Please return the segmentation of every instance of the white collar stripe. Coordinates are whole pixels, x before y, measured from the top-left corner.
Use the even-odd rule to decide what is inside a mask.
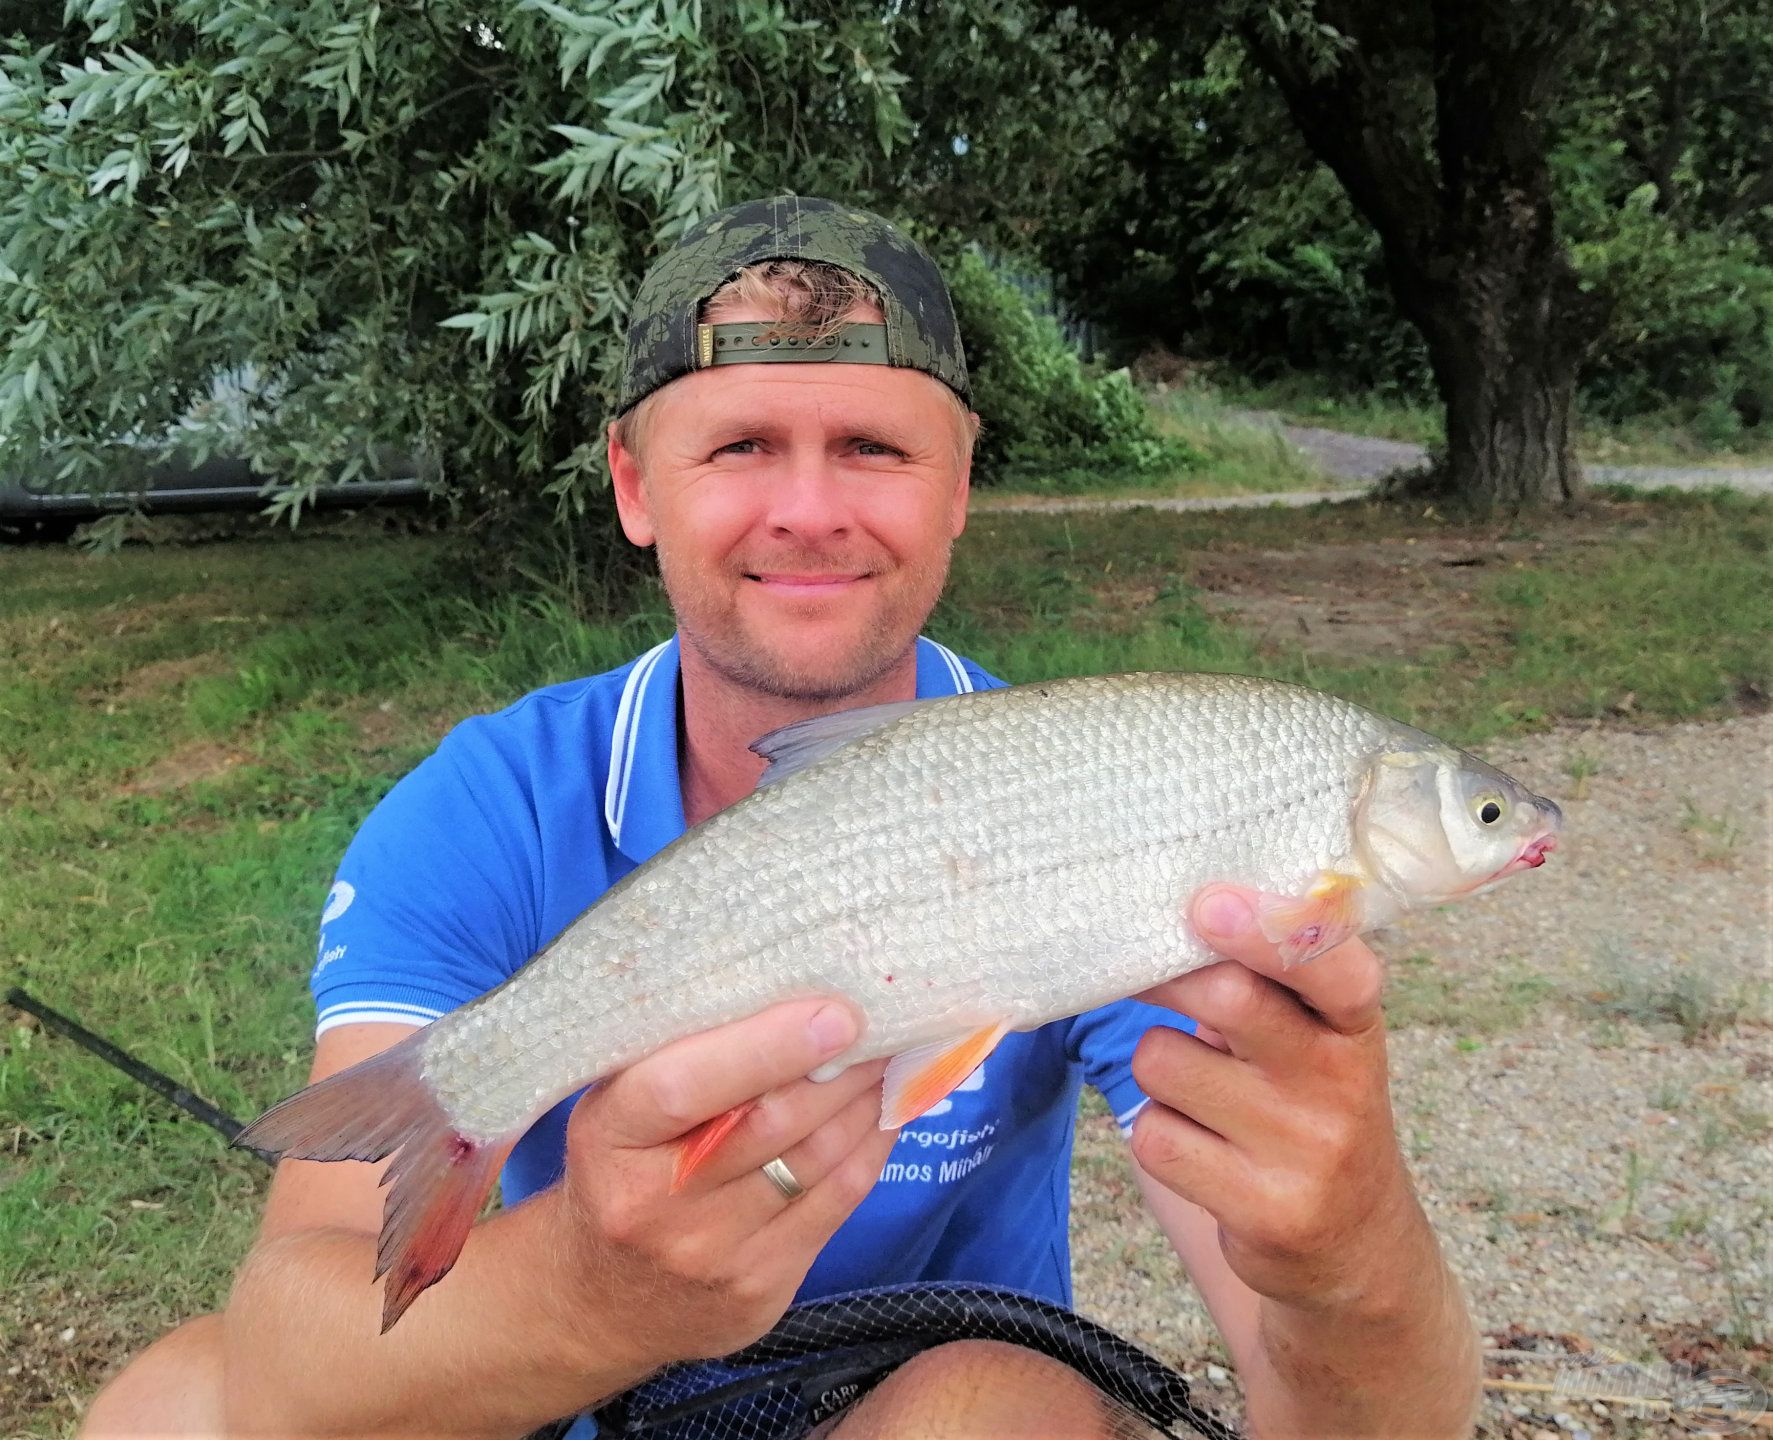
[[[635,741],[646,684],[660,657],[672,642],[668,639],[648,651],[636,662],[624,685],[613,729],[614,738],[605,795],[605,816],[611,835],[619,840],[636,748]]]
[[[971,693],[974,688],[970,677],[954,652],[939,642],[931,641],[948,667],[956,688],[956,693]]]

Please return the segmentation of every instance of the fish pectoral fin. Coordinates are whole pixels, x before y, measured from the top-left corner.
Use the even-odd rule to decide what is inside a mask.
[[[1264,895],[1256,906],[1257,922],[1265,937],[1277,945],[1283,964],[1288,968],[1305,962],[1358,934],[1362,924],[1362,899],[1367,883],[1360,877],[1341,872],[1324,871],[1304,897]]]
[[[754,1098],[700,1124],[679,1139],[677,1161],[669,1193],[678,1193],[695,1173],[707,1163],[736,1128],[758,1104]]]
[[[1005,1021],[953,1038],[948,1038],[912,1049],[892,1058],[884,1075],[880,1125],[882,1129],[897,1128],[919,1117],[963,1083],[996,1047],[1011,1027]]]

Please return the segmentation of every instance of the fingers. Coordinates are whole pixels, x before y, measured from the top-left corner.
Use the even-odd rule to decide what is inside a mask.
[[[878,1180],[900,1132],[878,1129],[878,1105],[859,1141],[815,1184],[808,1187],[806,1193],[790,1203],[777,1197],[783,1211],[763,1228],[754,1241],[759,1254],[782,1253],[815,1256],[861,1203]],[[771,1187],[767,1177],[758,1176],[758,1184]],[[789,1165],[799,1179],[799,1167],[791,1160]]]
[[[857,1148],[879,1132],[880,1094],[877,1086],[852,1099],[839,1113],[784,1150],[773,1151],[734,1179],[727,1190],[736,1197],[742,1191],[748,1204],[752,1195],[761,1199],[764,1218],[774,1218],[788,1203],[798,1204],[839,1170]],[[772,1158],[780,1158],[805,1192],[791,1203],[762,1171],[762,1165]]]
[[[1274,1101],[1273,1088],[1262,1071],[1186,1033],[1164,1026],[1153,1026],[1138,1043],[1132,1058],[1132,1076],[1148,1096],[1170,1098],[1173,1105],[1184,1099],[1188,1115],[1199,1124],[1231,1140],[1241,1139],[1262,1123]]]
[[[600,1120],[609,1143],[619,1148],[644,1149],[663,1145],[707,1120],[801,1078],[852,1044],[858,1029],[856,1017],[844,1003],[824,998],[785,1002],[753,1016],[671,1043],[612,1078],[599,1097]]]
[[[1168,1189],[1216,1215],[1226,1212],[1227,1201],[1247,1192],[1250,1165],[1241,1151],[1213,1130],[1180,1113],[1156,1102],[1146,1105],[1135,1118],[1130,1143],[1135,1160],[1144,1171]]]
[[[1295,993],[1333,1028],[1349,1036],[1372,1030],[1380,1024],[1384,969],[1378,958],[1358,936],[1300,966],[1285,967],[1274,944],[1262,935],[1252,903],[1258,892],[1229,885],[1206,886],[1194,897],[1189,918],[1197,934],[1214,950]],[[1189,978],[1161,987],[1163,1003],[1187,1008],[1173,998],[1171,986]]]
[[[1226,1049],[1239,1060],[1264,1065],[1302,1054],[1318,1036],[1319,1024],[1294,992],[1237,961],[1220,961],[1168,981],[1145,997],[1180,1010],[1197,1020],[1201,1029],[1222,1042],[1216,1049]]]
[[[711,1190],[757,1171],[772,1158],[787,1158],[810,1140],[821,1140],[830,1122],[855,1110],[872,1124],[878,1121],[880,1102],[879,1084],[887,1063],[883,1060],[856,1065],[826,1084],[798,1080],[769,1092],[683,1187],[684,1194]],[[838,1154],[830,1155],[818,1173],[823,1174],[862,1137],[858,1128]],[[804,1186],[811,1183],[790,1159],[790,1167]]]

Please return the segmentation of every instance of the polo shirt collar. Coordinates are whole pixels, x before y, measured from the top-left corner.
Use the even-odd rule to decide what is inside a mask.
[[[628,672],[619,701],[610,747],[610,763],[603,794],[607,828],[617,849],[638,865],[683,834],[685,826],[678,761],[679,638],[675,635],[640,656]],[[917,698],[935,698],[969,692],[976,688],[958,656],[946,647],[921,635],[916,642]]]

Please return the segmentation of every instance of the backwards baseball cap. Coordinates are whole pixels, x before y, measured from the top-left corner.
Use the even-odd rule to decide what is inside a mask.
[[[814,197],[787,195],[735,205],[701,220],[655,262],[640,286],[631,312],[618,414],[626,412],[656,389],[691,371],[722,364],[783,362],[880,364],[924,371],[970,401],[967,365],[948,288],[929,253],[887,221],[869,212]],[[885,324],[847,323],[816,339],[775,324],[703,324],[701,305],[744,268],[774,258],[833,264],[867,281],[880,294]]]

